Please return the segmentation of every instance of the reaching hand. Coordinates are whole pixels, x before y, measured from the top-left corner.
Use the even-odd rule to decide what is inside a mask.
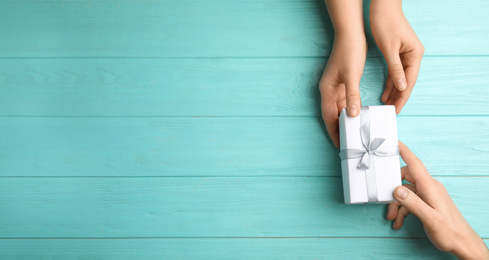
[[[339,134],[338,117],[343,108],[348,107],[347,111],[350,116],[357,116],[360,110],[361,102],[359,87],[361,76],[362,76],[367,52],[367,44],[364,34],[360,34],[353,38],[347,38],[335,37],[332,52],[319,84],[321,95],[321,102],[322,116],[328,132],[336,147],[339,147]]]
[[[431,177],[429,173],[420,160],[411,152],[407,146],[399,141],[399,150],[402,158],[407,166],[401,168],[401,174],[403,179],[411,183],[400,186],[394,191],[394,196],[398,200],[389,204],[387,214],[387,219],[394,220],[393,229],[399,229],[403,226],[404,219],[410,212],[417,216],[422,222],[426,233],[431,242],[441,251],[450,252],[463,259],[489,259],[489,251],[483,241],[471,227],[457,208],[444,187],[441,183]]]
[[[348,107],[348,114],[351,116],[358,116],[361,105],[359,86],[366,59],[367,49],[367,44],[364,30],[363,13],[363,5],[361,0],[325,0],[329,15],[331,19],[334,29],[334,40],[332,50],[322,77],[319,84],[321,95],[321,104],[322,116],[329,134],[336,147],[340,146],[339,137],[339,113],[341,113],[342,109]]]
[[[382,101],[389,105],[395,105],[398,115],[406,103],[412,91],[417,79],[420,67],[421,60],[425,49],[405,17],[402,8],[402,0],[372,0],[370,8],[370,22],[372,34],[377,45],[384,55],[388,68],[388,76],[385,90],[382,96]]]

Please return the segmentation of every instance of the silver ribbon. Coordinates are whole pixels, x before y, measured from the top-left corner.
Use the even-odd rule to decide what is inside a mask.
[[[360,116],[360,133],[362,144],[364,149],[347,149],[340,151],[339,155],[341,160],[357,158],[361,158],[360,162],[357,167],[359,169],[364,169],[366,174],[365,174],[368,198],[368,202],[379,202],[376,183],[375,164],[372,163],[373,155],[385,157],[394,156],[399,156],[398,145],[380,148],[380,146],[384,143],[385,139],[383,138],[374,138],[371,142],[370,129],[370,111],[368,106],[366,107],[361,107]]]

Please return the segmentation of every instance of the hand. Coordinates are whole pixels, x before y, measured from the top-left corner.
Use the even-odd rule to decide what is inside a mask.
[[[321,104],[322,116],[329,134],[336,147],[340,146],[339,137],[339,126],[338,117],[344,107],[348,107],[347,111],[349,116],[357,116],[361,106],[361,101],[359,87],[361,76],[362,76],[367,52],[367,44],[363,32],[360,36],[340,38],[335,36],[333,49],[319,84],[321,96]]]
[[[338,117],[344,107],[348,107],[348,114],[351,116],[357,116],[360,110],[361,104],[359,89],[360,80],[362,75],[366,59],[367,49],[367,44],[364,30],[363,15],[363,2],[360,0],[325,0],[329,15],[331,19],[335,32],[333,46],[327,65],[319,84],[321,95],[321,104],[322,116],[329,134],[336,147],[340,146],[339,137],[339,126]]]
[[[424,47],[416,35],[403,13],[401,0],[372,0],[370,8],[370,22],[372,34],[377,45],[384,55],[388,68],[388,76],[385,90],[382,96],[382,101],[388,105],[395,105],[398,115],[406,103],[412,91],[417,79],[420,67],[421,60],[424,53]]]
[[[450,252],[463,259],[489,259],[489,251],[483,241],[471,227],[457,208],[444,187],[441,183],[431,177],[429,173],[420,160],[403,143],[399,142],[399,147],[400,155],[407,165],[401,168],[401,173],[403,180],[406,180],[412,184],[405,184],[396,188],[394,195],[397,201],[390,203],[388,207],[387,216],[387,220],[394,220],[393,229],[399,229],[403,226],[404,219],[410,212],[417,216],[422,222],[426,233],[431,242],[441,251]]]

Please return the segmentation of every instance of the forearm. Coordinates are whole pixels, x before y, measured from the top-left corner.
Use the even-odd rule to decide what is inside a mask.
[[[332,22],[334,28],[335,38],[338,37],[360,36],[365,37],[364,31],[363,10],[363,0],[325,0],[329,15]]]

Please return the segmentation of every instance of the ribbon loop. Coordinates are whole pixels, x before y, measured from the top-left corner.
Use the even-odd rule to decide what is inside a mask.
[[[383,138],[375,138],[370,144],[370,148],[371,150],[375,150],[379,148],[383,143],[386,140]]]

